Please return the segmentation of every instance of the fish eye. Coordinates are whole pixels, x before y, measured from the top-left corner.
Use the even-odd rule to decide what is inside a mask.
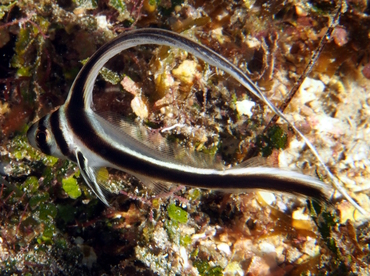
[[[38,144],[43,144],[47,143],[48,134],[47,130],[41,130],[39,129],[36,134],[36,139]]]
[[[52,148],[51,141],[51,134],[48,129],[44,126],[43,125],[39,125],[35,132],[34,137],[34,146],[40,150],[44,153],[50,155],[51,151],[51,146]]]

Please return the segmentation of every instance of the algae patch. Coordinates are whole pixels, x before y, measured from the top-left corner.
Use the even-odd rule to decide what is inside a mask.
[[[72,176],[71,177],[63,179],[62,182],[62,186],[64,190],[71,198],[75,199],[81,196],[81,191],[79,187],[76,179]]]
[[[175,222],[179,222],[184,224],[188,222],[188,214],[186,211],[179,207],[174,204],[170,204],[167,208],[168,216]]]

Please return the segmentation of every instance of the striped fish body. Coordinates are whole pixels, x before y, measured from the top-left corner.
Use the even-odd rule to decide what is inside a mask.
[[[238,167],[231,169],[217,169],[209,167],[199,167],[195,165],[182,163],[173,157],[159,151],[155,151],[146,144],[139,141],[132,136],[113,125],[92,110],[92,90],[99,71],[110,58],[126,49],[140,45],[149,44],[164,45],[181,48],[210,64],[219,68],[228,73],[259,98],[271,104],[244,73],[227,60],[208,48],[173,32],[156,29],[142,29],[124,33],[101,47],[86,63],[77,76],[71,88],[66,103],[57,110],[41,119],[30,128],[27,134],[30,144],[44,153],[61,158],[65,158],[77,163],[86,182],[94,192],[104,203],[109,205],[96,178],[96,170],[101,167],[109,167],[124,171],[137,177],[145,183],[173,183],[202,188],[222,190],[235,193],[244,192],[249,189],[259,189],[292,193],[318,198],[325,198],[327,186],[319,180],[296,172],[264,167]]]

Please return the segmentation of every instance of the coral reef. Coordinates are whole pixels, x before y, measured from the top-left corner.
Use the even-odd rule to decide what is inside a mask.
[[[41,154],[29,146],[24,135],[29,124],[62,104],[75,77],[85,61],[102,45],[120,33],[131,28],[154,27],[176,31],[217,51],[247,73],[277,107],[286,104],[284,112],[314,144],[334,174],[343,181],[345,187],[364,209],[370,210],[370,120],[370,7],[368,2],[359,0],[338,1],[312,0],[273,1],[135,0],[60,0],[20,1],[1,0],[0,7],[0,270],[2,275],[258,275],[306,275],[319,274],[340,275],[369,275],[370,255],[370,221],[334,191],[331,203],[327,206],[311,200],[258,191],[238,195],[173,186],[169,191],[155,194],[132,176],[110,169],[102,169],[97,175],[106,181],[105,188],[110,191],[110,208],[102,204],[88,188],[73,163]],[[274,120],[270,110],[229,76],[182,50],[148,45],[130,49],[110,60],[102,70],[94,88],[94,108],[100,112],[113,112],[143,126],[144,132],[158,148],[167,140],[193,151],[201,152],[209,160],[218,159],[230,167],[257,155],[265,157],[271,165],[302,171],[329,181],[312,154],[283,122]]]

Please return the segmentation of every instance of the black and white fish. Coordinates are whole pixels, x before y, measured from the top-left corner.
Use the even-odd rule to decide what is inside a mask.
[[[27,134],[29,143],[46,154],[68,159],[78,164],[83,178],[99,199],[108,205],[102,189],[98,182],[96,174],[97,170],[102,167],[111,167],[134,175],[145,183],[172,183],[201,188],[221,190],[238,193],[253,189],[259,189],[297,194],[321,199],[327,197],[328,186],[318,179],[295,172],[261,166],[250,167],[240,166],[229,169],[218,169],[180,161],[169,154],[153,150],[147,143],[143,143],[136,139],[124,128],[119,128],[92,110],[93,87],[100,70],[109,59],[126,49],[145,44],[165,45],[180,48],[203,60],[209,64],[223,70],[233,77],[252,93],[267,104],[271,109],[283,119],[302,137],[318,159],[334,182],[334,186],[357,208],[362,211],[361,207],[348,195],[328,169],[314,147],[302,133],[292,124],[283,115],[262,93],[256,85],[238,68],[226,59],[212,50],[185,37],[170,31],[159,29],[140,29],[124,33],[104,45],[93,54],[78,74],[70,90],[67,100],[59,109],[44,117],[30,127]]]

